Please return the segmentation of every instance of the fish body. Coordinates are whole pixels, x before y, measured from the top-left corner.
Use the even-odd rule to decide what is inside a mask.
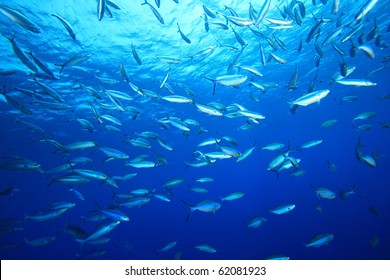
[[[217,251],[217,250],[209,245],[205,244],[201,244],[203,245],[194,245],[195,248],[201,251],[209,253],[216,253]]]
[[[36,24],[31,21],[24,15],[19,11],[13,9],[5,5],[0,5],[0,12],[8,18],[12,20],[14,22],[18,24],[27,30],[28,30],[35,33],[41,33],[40,28],[36,26]]]
[[[291,211],[295,208],[295,204],[289,204],[287,205],[283,205],[270,210],[270,212],[275,214],[279,215],[287,213]]]
[[[106,234],[107,234],[110,232],[120,224],[120,221],[115,221],[109,224],[104,224],[97,227],[88,237],[81,241],[81,245],[83,245],[87,242],[89,242],[93,240],[95,240]]]
[[[263,217],[255,217],[248,223],[248,227],[251,228],[258,228],[264,225],[267,221],[267,219]]]
[[[295,105],[302,106],[307,106],[314,103],[318,102],[329,94],[330,90],[320,90],[318,91],[312,92],[298,98],[291,102],[290,103],[291,107]]]
[[[71,25],[63,18],[60,16],[56,14],[52,14],[52,16],[57,18],[63,25],[73,40],[76,40],[76,36]]]
[[[352,86],[366,86],[364,87],[372,86],[376,86],[377,84],[368,80],[360,79],[339,79],[341,80],[336,80],[335,82],[343,85]]]
[[[199,210],[197,211],[206,212],[211,212],[216,213],[214,212],[221,208],[221,204],[217,202],[208,200],[204,200],[193,206],[182,200],[180,201],[186,205],[186,206],[190,208],[189,214],[187,216],[186,221],[188,222],[194,211]]]
[[[84,55],[86,54],[76,54],[70,58],[63,64],[56,64],[56,65],[61,67],[60,72],[61,74],[63,70],[66,67],[75,65],[87,60],[88,59],[92,56],[90,54]]]
[[[323,187],[320,187],[315,189],[318,198],[330,199],[329,200],[336,198],[336,194],[332,191],[328,189]]]
[[[24,51],[20,49],[18,45],[16,44],[14,40],[14,36],[11,38],[6,37],[3,35],[6,38],[11,42],[14,53],[21,61],[22,63],[33,71],[36,72],[38,72],[38,68],[37,67],[29,58],[25,53]]]
[[[309,243],[303,244],[307,247],[313,247],[317,248],[328,244],[329,242],[333,240],[334,236],[333,234],[319,234],[315,236],[308,242]]]
[[[164,252],[169,250],[176,246],[177,242],[178,241],[172,241],[168,243],[165,246],[158,250],[160,252]]]
[[[140,5],[148,5],[157,19],[158,19],[160,23],[164,25],[164,20],[162,16],[160,14],[151,4],[146,1],[148,0],[144,0],[145,2]]]
[[[41,213],[36,214],[34,215],[26,216],[26,219],[30,219],[35,221],[42,222],[46,221],[51,220],[58,217],[64,213],[69,209],[67,208],[61,208],[59,209],[52,209],[48,211]]]
[[[220,198],[223,201],[228,201],[235,200],[241,198],[246,194],[242,192],[235,192]]]
[[[97,13],[98,19],[100,22],[103,18],[107,7],[107,1],[105,0],[98,0]]]

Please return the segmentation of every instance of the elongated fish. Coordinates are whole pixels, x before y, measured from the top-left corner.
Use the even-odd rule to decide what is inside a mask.
[[[52,16],[57,18],[63,25],[73,40],[76,40],[76,36],[71,25],[63,18],[60,16],[56,14],[52,14]]]
[[[53,73],[47,65],[47,64],[40,60],[35,56],[34,56],[32,52],[24,52],[26,53],[31,57],[36,65],[43,71],[49,75],[49,76],[54,77],[54,75]]]
[[[376,86],[377,84],[368,80],[360,79],[339,79],[341,80],[336,80],[335,82],[343,85],[352,86],[366,86],[364,87],[371,86]]]
[[[258,228],[264,225],[267,221],[267,219],[263,217],[255,217],[248,223],[248,227],[251,228]]]
[[[19,11],[11,8],[5,5],[0,5],[0,12],[10,19],[14,22],[18,24],[27,30],[28,30],[35,33],[39,33],[41,32],[39,27],[38,27],[24,15]]]
[[[177,23],[178,29],[178,33],[180,33],[181,37],[186,43],[191,44],[191,40],[182,32],[180,28],[179,23]]]
[[[56,66],[60,66],[61,68],[60,73],[62,73],[63,69],[66,67],[75,65],[80,63],[90,58],[91,56],[90,54],[84,55],[86,54],[76,54],[70,58],[63,64],[55,64]]]
[[[298,98],[291,102],[290,101],[290,105],[291,107],[295,105],[302,106],[307,106],[316,102],[318,102],[329,94],[330,90],[317,90],[319,91],[312,92]]]
[[[6,38],[11,42],[13,50],[16,56],[20,59],[22,63],[35,72],[38,72],[38,68],[37,67],[28,57],[25,53],[25,52],[21,50],[15,42],[14,40],[15,34],[14,35],[12,38],[9,38],[3,35]]]
[[[95,240],[106,234],[107,234],[117,227],[120,223],[120,221],[115,221],[109,224],[104,224],[97,227],[92,233],[88,235],[88,237],[81,241],[81,245],[83,246],[86,242],[88,242],[92,240]]]
[[[313,247],[317,248],[328,244],[329,242],[333,240],[334,236],[333,234],[319,234],[315,236],[308,242],[309,243],[303,244],[307,247]]]
[[[360,21],[377,3],[380,0],[368,0],[362,7],[359,11],[357,15],[356,13],[355,20],[356,22]]]
[[[258,27],[262,20],[263,20],[269,9],[271,4],[271,0],[265,0],[265,1],[255,21],[255,26],[257,26]]]
[[[295,204],[287,204],[289,205],[285,205],[279,206],[275,208],[270,210],[270,212],[275,214],[279,215],[287,213],[291,211],[295,208]]]
[[[131,46],[132,50],[132,54],[137,63],[140,65],[142,64],[142,62],[133,44]]]
[[[217,251],[217,250],[209,245],[205,244],[200,244],[202,245],[193,245],[195,248],[201,251],[209,253],[216,253]]]
[[[106,11],[106,7],[107,3],[106,2],[108,1],[104,0],[98,0],[97,12],[98,20],[101,21],[103,19],[105,11]]]
[[[157,19],[158,19],[160,23],[164,25],[164,20],[157,10],[149,3],[148,4],[147,0],[143,0],[146,1],[140,5],[148,5]]]
[[[211,212],[216,213],[214,212],[221,208],[221,204],[217,202],[208,200],[204,200],[193,206],[186,202],[182,200],[180,201],[186,205],[186,206],[190,208],[189,214],[187,216],[186,221],[188,222],[191,217],[193,213],[193,212],[197,210],[203,212]]]
[[[163,252],[167,251],[171,249],[175,246],[176,246],[177,242],[178,241],[172,241],[168,243],[160,249],[158,249],[158,252]]]
[[[218,76],[214,79],[209,78],[205,77],[207,79],[213,82],[214,86],[213,91],[213,96],[215,93],[216,89],[216,85],[219,84],[226,86],[235,86],[239,85],[243,83],[247,80],[247,76],[245,75],[240,75],[236,74],[238,75],[228,75]]]

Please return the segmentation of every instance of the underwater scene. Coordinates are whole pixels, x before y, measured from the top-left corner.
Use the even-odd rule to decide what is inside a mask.
[[[2,56],[0,70],[0,121],[2,129],[0,145],[0,258],[8,260],[75,259],[132,260],[186,259],[253,260],[273,259],[312,260],[390,260],[390,15],[390,0],[221,0],[95,0],[75,1],[0,0],[0,49]]]

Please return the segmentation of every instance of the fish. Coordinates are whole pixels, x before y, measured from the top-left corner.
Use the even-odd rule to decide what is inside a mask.
[[[46,63],[38,59],[32,52],[26,52],[28,51],[24,52],[27,53],[33,60],[36,65],[43,71],[49,75],[49,76],[54,77],[54,75],[53,73],[47,65]],[[34,75],[33,77],[35,77]]]
[[[137,63],[137,64],[142,65],[142,62],[133,44],[131,44],[131,46],[132,54]],[[127,75],[126,73],[125,78]],[[128,78],[127,79],[128,81]]]
[[[70,191],[74,193],[76,197],[83,201],[85,200],[84,194],[83,196],[79,191],[78,191],[75,189],[71,188],[67,191]]]
[[[328,120],[322,123],[321,126],[323,128],[328,128],[334,126],[337,122],[339,120],[335,119],[332,119]]]
[[[153,13],[160,23],[164,25],[164,23],[165,23],[163,18],[160,14],[151,4],[146,1],[148,0],[144,0],[145,2],[140,5],[148,5],[152,11]]]
[[[98,19],[100,22],[103,18],[107,7],[107,1],[105,0],[98,0],[97,3],[98,1],[97,12]]]
[[[275,214],[279,215],[287,213],[291,211],[295,208],[295,204],[289,204],[285,205],[279,206],[275,208],[270,210],[270,212]]]
[[[335,82],[343,85],[352,86],[357,86],[359,87],[364,86],[366,87],[371,86],[375,86],[378,84],[376,83],[368,80],[362,79],[342,79],[340,80],[336,80]]]
[[[19,48],[19,46],[15,43],[14,38],[15,38],[15,34],[10,38],[3,35],[3,36],[11,42],[14,53],[20,60],[23,64],[33,71],[36,72],[38,72],[38,68],[28,57],[23,50]]]
[[[309,141],[305,143],[299,147],[299,150],[310,148],[318,145],[322,143],[324,141],[322,140],[313,140]]]
[[[82,53],[74,55],[68,59],[65,63],[61,64],[54,64],[57,66],[61,67],[60,72],[61,74],[65,67],[67,67],[72,66],[80,63],[89,59],[92,56],[89,54],[83,54]],[[99,0],[101,1],[103,0]]]
[[[98,208],[97,212],[99,212],[109,217],[115,221],[122,221],[120,222],[126,221],[130,221],[130,218],[125,214],[117,209],[103,208],[101,208],[96,202],[96,204]]]
[[[200,244],[202,245],[193,245],[195,248],[201,251],[209,253],[216,253],[217,251],[217,250],[209,245],[205,244]]]
[[[194,211],[199,210],[197,211],[206,212],[211,212],[215,213],[216,211],[220,209],[221,205],[220,203],[213,201],[208,200],[204,200],[200,202],[195,205],[194,206],[188,203],[183,200],[180,201],[187,206],[190,210],[185,221],[188,222],[192,215]]]
[[[339,195],[340,199],[345,200],[352,196],[357,196],[358,198],[362,198],[358,193],[357,194],[355,190],[356,186],[356,182],[355,184],[353,184],[352,188],[348,190],[344,189],[342,189],[339,191]]]
[[[202,5],[202,7],[204,11],[208,16],[212,18],[216,18],[216,15],[204,5]]]
[[[223,197],[220,197],[221,201],[228,201],[235,200],[241,198],[246,194],[242,192],[235,192],[233,193],[232,193]]]
[[[120,221],[115,221],[113,222],[108,224],[104,224],[100,225],[91,232],[86,238],[81,240],[81,246],[82,246],[87,242],[91,242],[89,241],[95,240],[101,237],[102,236],[107,234],[117,227],[120,223]]]
[[[158,249],[158,252],[164,252],[169,250],[176,246],[176,244],[179,242],[175,241],[172,241],[168,243],[160,249]]]
[[[57,236],[46,236],[48,237],[43,237],[38,239],[32,240],[28,240],[25,236],[24,239],[25,243],[34,246],[42,246],[47,245],[53,242],[57,239]]]
[[[184,34],[183,33],[180,28],[179,23],[177,23],[178,29],[178,33],[179,33],[181,37],[186,43],[191,44],[191,40]]]
[[[257,217],[257,216],[253,218],[252,219],[248,224],[248,228],[258,228],[262,226],[267,222],[267,218],[261,217]]]
[[[24,15],[24,14],[17,10],[11,8],[5,5],[0,5],[0,12],[8,18],[14,22],[21,26],[25,29],[34,33],[40,33],[41,29],[33,22]]]
[[[261,147],[261,149],[266,150],[273,151],[281,149],[284,147],[284,144],[282,143],[273,142],[275,143],[271,143]]]
[[[321,99],[325,98],[329,93],[331,91],[327,89],[325,90],[320,90],[306,94],[290,102],[289,103],[291,108],[296,105],[301,106],[307,106],[317,102],[319,103]]]
[[[60,16],[56,14],[54,14],[50,15],[58,19],[63,25],[72,39],[75,40],[76,40],[76,36],[71,25],[63,18]]]
[[[316,191],[317,198],[321,198],[328,199],[330,200],[335,198],[336,196],[336,194],[332,191],[331,190],[324,187],[317,187],[319,188],[315,188],[315,193]]]
[[[216,89],[216,85],[219,84],[226,86],[237,86],[243,83],[247,80],[247,76],[246,75],[242,75],[236,74],[238,75],[229,75],[217,76],[217,77],[213,79],[205,77],[207,79],[213,82],[214,86],[213,91],[213,96],[215,93]]]
[[[258,27],[266,15],[271,5],[272,0],[265,0],[265,1],[260,11],[259,12],[255,21],[255,26]]]
[[[365,17],[368,12],[377,4],[379,0],[367,0],[356,15],[355,17],[355,21],[357,22],[361,21],[362,18]]]
[[[328,234],[319,234],[313,237],[308,243],[304,243],[305,247],[313,247],[317,248],[322,246],[327,245],[333,240],[334,236],[333,234]]]
[[[32,215],[27,216],[26,214],[25,219],[29,219],[40,222],[43,222],[54,219],[58,217],[64,213],[69,209],[67,208],[62,208],[58,209],[50,209],[44,212],[42,212]]]

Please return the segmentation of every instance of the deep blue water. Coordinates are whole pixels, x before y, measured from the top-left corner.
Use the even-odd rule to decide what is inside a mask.
[[[154,1],[149,1],[165,19],[162,25],[147,5],[141,5],[143,1],[116,0],[120,10],[110,7],[112,19],[106,13],[100,22],[97,15],[97,1],[49,1],[1,1],[0,12],[5,5],[22,13],[40,28],[40,33],[30,32],[0,13],[0,32],[11,39],[24,51],[29,51],[47,64],[58,80],[36,79],[60,93],[68,107],[62,110],[49,109],[37,101],[60,102],[44,94],[32,78],[32,73],[13,52],[11,43],[4,37],[0,38],[2,58],[0,84],[9,98],[21,101],[31,114],[24,113],[1,95],[0,191],[12,186],[13,190],[0,196],[1,205],[0,259],[74,259],[79,257],[97,259],[216,259],[263,259],[272,254],[279,254],[294,259],[390,259],[390,254],[390,158],[389,71],[386,67],[389,59],[389,1],[380,1],[358,23],[354,19],[366,1],[342,1],[336,14],[332,14],[333,1],[273,1],[265,17],[258,26],[239,26],[229,23],[228,30],[219,29],[209,22],[227,23],[224,17],[232,15],[222,4],[235,10],[240,17],[248,18],[249,1],[182,1],[162,0],[159,9]],[[133,179],[117,183],[117,189],[101,180],[72,185],[56,182],[47,188],[52,179],[47,171],[81,156],[90,158],[92,162],[72,167],[104,172],[109,177],[137,173]],[[78,226],[89,234],[100,225],[112,223],[110,218],[96,222],[85,220],[98,209],[96,203],[103,207],[116,206],[130,218],[102,237],[111,239],[106,244],[81,244],[64,229],[70,225]],[[168,102],[160,97],[171,95],[166,86],[159,88],[169,69],[167,83],[175,94],[190,98],[181,84],[191,89],[195,101],[201,104],[218,102],[239,112],[237,104],[266,117],[256,123],[244,116],[230,119],[228,110],[221,111],[224,116],[212,116],[199,111],[195,105]],[[208,138],[218,138],[231,136],[239,145],[222,140],[219,145],[235,148],[242,153],[256,145],[251,155],[239,163],[236,158],[223,159],[199,168],[185,164],[204,161],[196,151],[199,143]],[[57,151],[44,137],[65,145],[78,141],[95,141],[99,147],[113,148],[127,154],[130,159],[104,162],[105,154],[95,148]],[[140,207],[128,208],[118,205],[124,199],[113,198],[114,193],[125,194],[140,187],[164,194],[171,202],[164,202],[149,194],[150,202]],[[289,142],[291,147],[289,156],[299,160],[299,169],[306,172],[297,178],[289,173],[295,168],[273,173],[266,168],[274,158],[287,150]],[[314,91],[327,89],[331,92],[317,104],[301,106],[293,114],[286,100],[292,101],[306,93],[318,70]],[[365,79],[377,84],[370,87],[349,86],[331,82],[331,77],[340,71],[342,61],[357,69],[345,79]],[[41,222],[26,218],[47,210],[53,202],[71,202],[77,204],[58,217]],[[148,139],[152,148],[140,148],[126,142],[144,131],[155,132],[172,147],[172,151],[165,149],[154,139]],[[218,201],[222,206],[214,214],[195,211],[187,223],[188,208],[181,200],[194,205],[204,200]],[[213,96],[213,83],[205,79],[234,74],[247,75],[247,80],[234,88],[218,84]],[[156,160],[154,152],[167,161],[165,165],[138,169],[125,164],[141,155],[148,155],[151,162]],[[264,75],[260,77],[237,67],[226,70],[242,49],[231,28],[238,32],[247,44],[237,65],[255,68]],[[10,170],[10,162],[21,161],[21,157],[39,163],[42,172],[27,170]],[[105,125],[114,125],[104,118],[100,124],[91,109],[91,103],[101,115],[109,114],[121,121],[120,132],[108,131]],[[314,39],[307,43],[306,39],[317,22],[313,17],[324,20],[316,39],[324,53],[317,68],[316,61],[319,56]],[[159,95],[153,98],[137,94],[123,78],[119,69],[120,62],[124,66],[131,83],[137,87],[153,91]],[[303,246],[316,234],[331,234],[335,237],[328,244],[317,248]],[[342,32],[333,39],[346,53],[343,57],[329,44],[321,44],[340,21]],[[57,66],[78,53],[92,55],[88,60],[64,67],[61,75]],[[175,118],[196,120],[200,126],[188,125],[190,132],[184,132],[168,122]],[[103,89],[121,91],[135,99],[130,100],[117,99],[123,106],[116,106]],[[250,28],[261,32],[275,42],[274,35],[286,45],[286,49],[274,50],[264,37],[255,35]],[[363,155],[375,158],[375,168],[356,157],[355,152],[359,137],[364,145],[360,149]],[[75,42],[69,35],[52,13],[58,14],[70,23],[76,35]],[[260,43],[267,58],[272,53],[289,61],[283,64],[271,59],[263,67],[260,54]],[[289,29],[274,29],[268,19],[284,19],[293,21]],[[318,198],[314,189],[321,186],[330,189],[337,196],[333,199]],[[352,43],[357,46],[370,47],[376,55],[370,59],[361,48],[354,58],[350,54]],[[296,205],[291,212],[280,215],[272,214],[269,210],[284,204]],[[24,241],[56,236],[50,244],[35,247]],[[265,217],[268,221],[260,228],[248,228],[249,222],[254,216]],[[184,178],[184,182],[167,191],[162,185],[172,178]],[[356,195],[342,201],[339,195],[340,190],[349,190],[355,184]],[[221,202],[220,198],[234,192],[244,192],[244,196],[236,200]],[[375,111],[375,118],[351,122],[359,113]],[[321,144],[300,151],[296,148],[313,139],[323,140]],[[296,89],[288,90],[287,86],[296,66],[298,70]],[[261,149],[271,142],[283,142],[284,148],[274,151]],[[216,15],[215,20],[208,15],[209,31],[205,30],[205,13],[203,3]],[[216,249],[216,253],[200,252],[193,245],[207,244]],[[88,132],[73,115],[92,122],[93,132]],[[169,56],[182,60],[177,64],[166,64],[156,56]],[[198,148],[203,153],[222,151],[216,144]],[[202,187],[208,190],[207,194],[189,193],[190,187]],[[32,130],[17,120],[30,123],[42,128],[44,133]],[[214,48],[212,52],[199,57],[189,58],[210,46]],[[177,241],[176,246],[165,252],[157,252],[171,241]],[[177,32],[177,24],[192,42],[187,44]],[[372,40],[367,39],[376,18],[378,27]],[[252,1],[257,16],[263,5],[263,1]],[[323,128],[320,124],[331,119],[338,120],[334,126]],[[143,62],[139,66],[132,54],[132,44]],[[340,98],[356,95],[357,101],[340,103]],[[207,183],[194,183],[200,177],[211,177],[215,181]],[[75,172],[71,169],[51,175],[56,178]],[[69,188],[74,188],[84,195],[84,201],[77,198]],[[255,88],[250,82],[266,85],[265,93]],[[36,91],[31,97],[14,88]],[[326,161],[335,163],[337,172],[331,172]],[[366,131],[359,131],[357,127],[366,124],[373,127]],[[101,100],[87,91],[85,87],[94,88]],[[341,42],[351,31],[359,29],[349,40]],[[241,130],[241,125],[253,123],[251,130]],[[286,10],[294,11],[299,18],[280,12]],[[113,84],[101,81],[96,77],[113,79]],[[373,237],[380,239],[378,244],[369,244]],[[304,40],[302,51],[297,51],[300,40]],[[4,75],[7,70],[17,70],[13,75]],[[165,130],[157,121],[167,121]],[[298,8],[305,6],[305,18]],[[87,252],[98,252],[98,256],[89,256]],[[318,204],[322,209],[322,214],[315,209]],[[140,111],[136,114],[130,106]]]

